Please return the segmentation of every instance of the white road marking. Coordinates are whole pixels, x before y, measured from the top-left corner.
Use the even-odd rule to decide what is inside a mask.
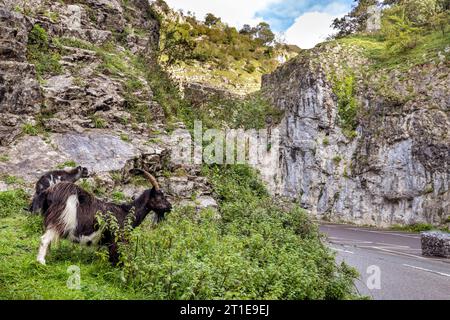
[[[328,237],[328,239],[337,241],[350,242],[363,243],[370,244],[375,242],[369,241],[360,240],[354,239],[350,239],[335,237]]]
[[[332,250],[345,253],[354,254],[354,252],[342,249],[331,247],[329,248],[332,249]]]
[[[410,254],[402,252],[391,250],[381,247],[373,246],[371,247],[369,246],[365,248],[370,248],[378,250],[387,252],[398,255],[403,255],[412,257],[417,258],[424,260],[428,260],[427,259],[421,256]]]
[[[435,271],[428,269],[414,266],[406,264],[403,264],[403,266],[419,270],[436,274],[443,276],[450,277],[450,274],[443,273],[441,272]]]

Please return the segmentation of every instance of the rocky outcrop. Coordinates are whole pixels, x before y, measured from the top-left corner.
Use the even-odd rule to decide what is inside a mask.
[[[42,95],[36,77],[34,66],[28,63],[26,59],[26,49],[28,38],[28,33],[30,26],[25,17],[18,13],[10,11],[0,7],[0,145],[6,145],[15,139],[21,133],[20,125],[27,116],[35,114],[39,111]]]
[[[0,154],[8,158],[0,163],[0,176],[14,176],[16,181],[8,185],[0,186],[0,190],[21,187],[32,193],[36,181],[47,171],[60,168],[66,164],[73,163],[86,167],[95,175],[86,181],[93,188],[107,194],[114,192],[123,192],[125,196],[131,197],[141,192],[146,188],[146,184],[134,184],[130,182],[129,170],[133,168],[143,168],[156,175],[161,185],[173,202],[195,206],[199,208],[208,207],[216,208],[217,204],[211,196],[212,192],[207,180],[199,175],[200,167],[180,167],[171,161],[172,138],[167,135],[160,135],[161,143],[149,143],[138,135],[127,136],[127,141],[123,140],[118,132],[114,132],[110,130],[88,130],[81,133],[71,132],[62,134],[58,133],[50,134],[44,139],[37,136],[28,136],[17,140],[11,145],[7,147],[0,147]]]
[[[280,164],[271,169],[270,183],[276,182],[271,192],[295,199],[322,219],[380,226],[421,222],[440,224],[446,220],[450,211],[450,138],[447,131],[450,126],[449,111],[450,99],[448,84],[449,64],[443,61],[417,66],[406,72],[394,71],[370,72],[370,63],[358,48],[330,43],[306,52],[263,79],[263,89],[274,104],[286,113],[278,128],[281,133]],[[356,132],[350,134],[342,129],[339,113],[339,99],[335,94],[333,77],[342,80],[350,69],[355,82],[355,97],[358,107]]]

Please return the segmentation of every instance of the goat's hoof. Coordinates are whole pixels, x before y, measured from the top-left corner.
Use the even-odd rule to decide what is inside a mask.
[[[45,259],[37,259],[37,262],[41,264],[42,265],[46,265],[46,263]]]

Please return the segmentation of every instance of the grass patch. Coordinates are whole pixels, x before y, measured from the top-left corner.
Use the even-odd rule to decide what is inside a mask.
[[[95,128],[100,129],[106,128],[107,126],[107,125],[106,121],[102,118],[96,115],[92,115],[90,118]]]
[[[438,230],[442,231],[449,232],[449,228],[442,228],[436,227],[430,224],[424,223],[414,223],[416,224],[405,225],[407,226],[399,225],[393,225],[391,228],[392,230],[408,232],[415,233],[419,233],[425,231]]]
[[[116,191],[112,193],[112,198],[114,202],[119,204],[124,202],[129,199],[123,194],[125,193],[118,191]]]
[[[448,35],[438,31],[430,31],[421,35],[417,35],[418,39],[415,47],[408,50],[398,51],[392,50],[388,48],[388,41],[380,35],[356,35],[347,37],[337,40],[338,42],[357,46],[363,48],[366,55],[373,63],[369,66],[373,71],[384,70],[388,71],[395,69],[401,71],[408,71],[414,66],[430,62],[437,59],[439,51],[445,57],[447,61],[450,57],[450,53],[445,51],[449,44]]]
[[[77,163],[75,161],[71,160],[70,160],[68,161],[67,161],[58,165],[57,164],[57,169],[63,169],[67,167],[69,167],[73,168],[77,167]]]
[[[129,142],[130,140],[129,136],[126,134],[121,134],[120,137],[121,140],[125,142]]]
[[[13,175],[2,175],[1,178],[7,185],[20,184],[22,185],[26,183],[25,182],[22,178],[17,177]]]
[[[27,123],[22,126],[22,132],[27,135],[33,136],[37,136],[42,131],[40,127],[39,129],[39,126],[34,125]]]
[[[35,24],[30,32],[28,36],[27,54],[27,58],[29,62],[35,65],[36,72],[39,78],[49,74],[51,75],[60,74],[62,71],[62,67],[60,63],[61,56],[57,49],[53,48],[51,41],[45,29],[42,28],[39,24]]]
[[[24,212],[23,208],[27,207],[29,203],[28,195],[23,190],[19,189],[19,190],[0,192],[0,218],[6,217],[23,212]]]

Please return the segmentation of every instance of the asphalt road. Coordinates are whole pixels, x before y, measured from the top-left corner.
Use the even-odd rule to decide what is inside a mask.
[[[450,300],[450,259],[430,258],[422,257],[421,252],[420,235],[416,234],[365,228],[346,225],[325,224],[320,227],[321,231],[327,235],[330,247],[337,252],[338,262],[343,261],[359,270],[360,277],[355,284],[360,294],[379,300]]]

